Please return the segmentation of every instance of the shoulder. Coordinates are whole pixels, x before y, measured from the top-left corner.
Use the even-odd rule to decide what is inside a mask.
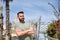
[[[17,24],[19,21],[18,17],[17,19],[16,17],[13,21],[14,24]]]

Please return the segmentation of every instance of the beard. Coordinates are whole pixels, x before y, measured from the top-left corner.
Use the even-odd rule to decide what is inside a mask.
[[[23,19],[19,19],[19,20],[21,23],[25,23],[24,18]]]

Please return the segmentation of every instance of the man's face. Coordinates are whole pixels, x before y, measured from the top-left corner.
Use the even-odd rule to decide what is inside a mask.
[[[18,17],[21,21],[24,21],[24,14],[20,13]]]

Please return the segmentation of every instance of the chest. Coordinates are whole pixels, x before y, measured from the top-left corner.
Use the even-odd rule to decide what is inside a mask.
[[[18,29],[25,30],[29,29],[30,27],[30,25],[31,24],[27,23],[22,24],[20,23],[16,25]]]

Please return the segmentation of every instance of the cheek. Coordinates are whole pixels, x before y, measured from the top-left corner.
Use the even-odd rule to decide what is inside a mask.
[[[21,17],[18,18],[21,19]]]
[[[18,19],[21,19],[21,17],[18,17]]]

